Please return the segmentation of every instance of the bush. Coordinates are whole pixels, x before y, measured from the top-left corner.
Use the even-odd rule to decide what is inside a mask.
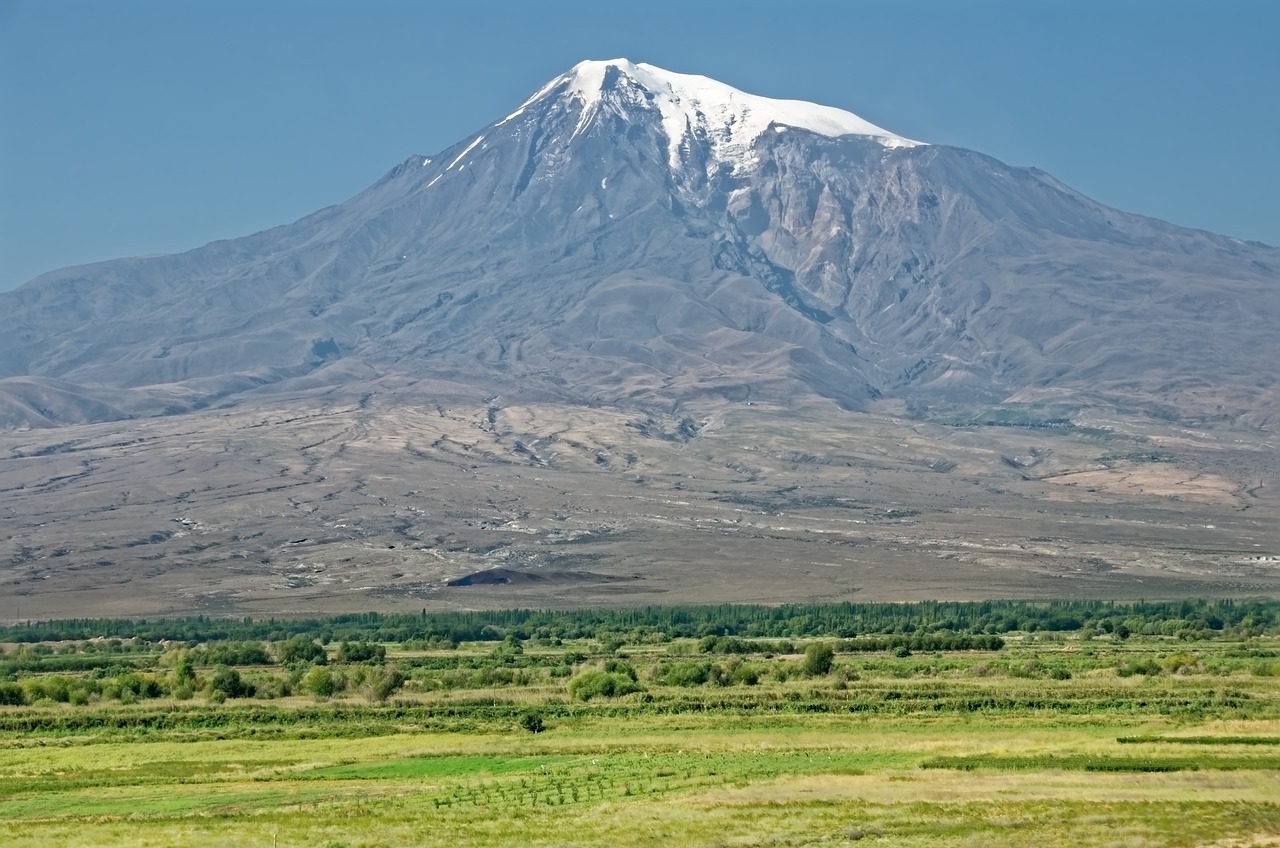
[[[655,676],[657,680],[666,685],[685,687],[705,684],[709,680],[711,663],[686,661],[674,663],[662,663],[658,668]]]
[[[163,695],[163,689],[158,681],[153,676],[145,676],[131,672],[117,676],[116,682],[121,692],[128,692],[135,698],[156,698]]]
[[[1167,657],[1162,663],[1163,669],[1167,672],[1173,674],[1179,673],[1186,674],[1197,670],[1199,663],[1198,657],[1184,653],[1179,653]]]
[[[324,648],[305,636],[296,636],[280,644],[277,653],[279,662],[284,665],[297,664],[308,664],[323,665],[327,664],[327,655]]]
[[[189,659],[195,663],[208,666],[219,665],[237,666],[252,665],[266,665],[270,663],[270,658],[261,642],[226,642],[206,646],[189,654]]]
[[[204,684],[212,699],[215,693],[220,693],[226,698],[235,698],[252,697],[254,693],[254,687],[244,682],[237,670],[224,665],[216,666]]]
[[[1136,674],[1141,675],[1153,676],[1161,674],[1161,667],[1155,660],[1149,658],[1145,659],[1121,663],[1116,670],[1117,674],[1122,677],[1129,677]]]
[[[302,688],[319,698],[327,698],[336,693],[338,688],[334,676],[327,668],[318,665],[309,670],[301,681]]]
[[[571,679],[568,684],[568,691],[571,697],[585,702],[597,697],[616,697],[638,691],[641,687],[627,676],[617,673],[611,673],[600,670],[588,670]]]
[[[1043,666],[1038,659],[1032,659],[1020,664],[1010,664],[1009,671],[1010,676],[1017,678],[1038,678],[1043,670]]]
[[[384,702],[404,685],[405,677],[399,668],[394,666],[373,672],[367,677],[365,684],[365,689],[368,699],[375,702]]]
[[[634,667],[630,664],[624,661],[616,659],[607,659],[604,665],[604,671],[608,673],[624,675],[634,682],[638,679]]]
[[[363,641],[359,642],[342,642],[337,653],[338,662],[357,663],[365,662],[376,663],[381,663],[385,661],[386,651],[384,645]]]
[[[0,705],[7,706],[24,706],[27,702],[23,688],[18,683],[0,683]]]
[[[70,679],[61,677],[52,677],[41,679],[29,679],[23,682],[27,703],[34,703],[42,700],[46,700],[58,703],[68,703],[70,698]]]
[[[812,676],[823,676],[831,672],[834,662],[834,649],[828,643],[812,643],[806,647],[802,668],[805,674]]]
[[[292,691],[288,677],[284,676],[269,675],[259,679],[259,681],[255,686],[255,697],[263,699],[276,699],[290,695]]]
[[[183,650],[178,652],[174,659],[173,674],[173,682],[176,687],[185,687],[190,688],[194,686],[196,677],[194,669],[194,661],[188,651]]]
[[[545,729],[544,720],[540,714],[536,712],[524,712],[519,718],[519,723],[521,728],[531,733],[542,733]]]

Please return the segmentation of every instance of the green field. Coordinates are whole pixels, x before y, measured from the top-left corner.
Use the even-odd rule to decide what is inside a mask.
[[[1280,604],[1262,603],[1249,608],[1173,610],[1166,615],[1115,608],[1057,610],[1059,630],[1040,629],[1045,613],[1005,617],[1002,629],[941,609],[887,608],[881,630],[831,626],[835,613],[780,627],[749,626],[733,607],[681,627],[558,614],[560,623],[521,624],[497,615],[461,641],[435,630],[401,642],[360,640],[389,625],[377,618],[279,625],[279,640],[245,638],[258,623],[196,622],[187,626],[228,638],[155,641],[122,636],[154,625],[81,622],[116,639],[34,640],[42,634],[10,627],[0,665],[0,765],[0,844],[7,846],[560,846],[564,845],[833,846],[1251,846],[1280,845]],[[310,640],[311,627],[333,631]]]

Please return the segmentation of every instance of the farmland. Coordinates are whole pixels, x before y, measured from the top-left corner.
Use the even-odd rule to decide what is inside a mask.
[[[1280,845],[1280,604],[1239,602],[1214,605],[988,604],[656,609],[626,613],[503,613],[408,617],[351,616],[317,621],[58,622],[0,631],[0,839],[7,845],[269,845],[273,846],[512,845]],[[184,629],[190,639],[161,638],[161,631]]]

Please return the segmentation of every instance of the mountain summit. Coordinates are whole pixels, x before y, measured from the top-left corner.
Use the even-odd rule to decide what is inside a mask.
[[[693,151],[702,145],[709,149],[712,162],[727,164],[736,170],[749,165],[752,146],[767,130],[783,131],[790,126],[828,137],[852,135],[873,138],[886,147],[912,147],[921,144],[882,129],[849,112],[802,101],[771,99],[748,94],[708,77],[675,73],[646,64],[619,59],[604,61],[583,61],[565,74],[551,81],[500,123],[515,120],[548,99],[568,109],[580,105],[581,111],[575,134],[604,115],[629,120],[638,111],[658,111],[673,168],[680,168]]]
[[[513,396],[669,409],[687,402],[828,399],[850,410],[884,404],[916,415],[964,419],[1004,407],[1115,410],[1199,422],[1223,419],[1264,426],[1280,412],[1280,393],[1271,374],[1280,354],[1280,251],[1109,209],[1035,169],[1012,167],[975,152],[906,139],[835,108],[750,95],[713,80],[620,60],[584,62],[547,83],[511,113],[439,154],[411,157],[352,199],[282,227],[175,255],[118,260],[49,273],[0,298],[0,426],[29,427],[172,413],[273,394],[388,386],[425,378]]]

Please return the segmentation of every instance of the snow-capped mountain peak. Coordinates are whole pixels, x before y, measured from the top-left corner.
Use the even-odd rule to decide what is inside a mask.
[[[707,140],[713,159],[738,166],[748,161],[753,143],[770,128],[799,128],[829,137],[852,135],[870,137],[886,147],[914,147],[923,143],[894,134],[847,111],[803,101],[773,99],[749,94],[708,77],[676,73],[647,64],[617,59],[585,61],[549,82],[502,122],[510,121],[525,113],[532,105],[552,96],[569,97],[582,108],[576,133],[581,131],[600,110],[619,102],[644,103],[659,112],[668,143],[671,165],[676,168],[681,162],[681,150],[690,138]]]

